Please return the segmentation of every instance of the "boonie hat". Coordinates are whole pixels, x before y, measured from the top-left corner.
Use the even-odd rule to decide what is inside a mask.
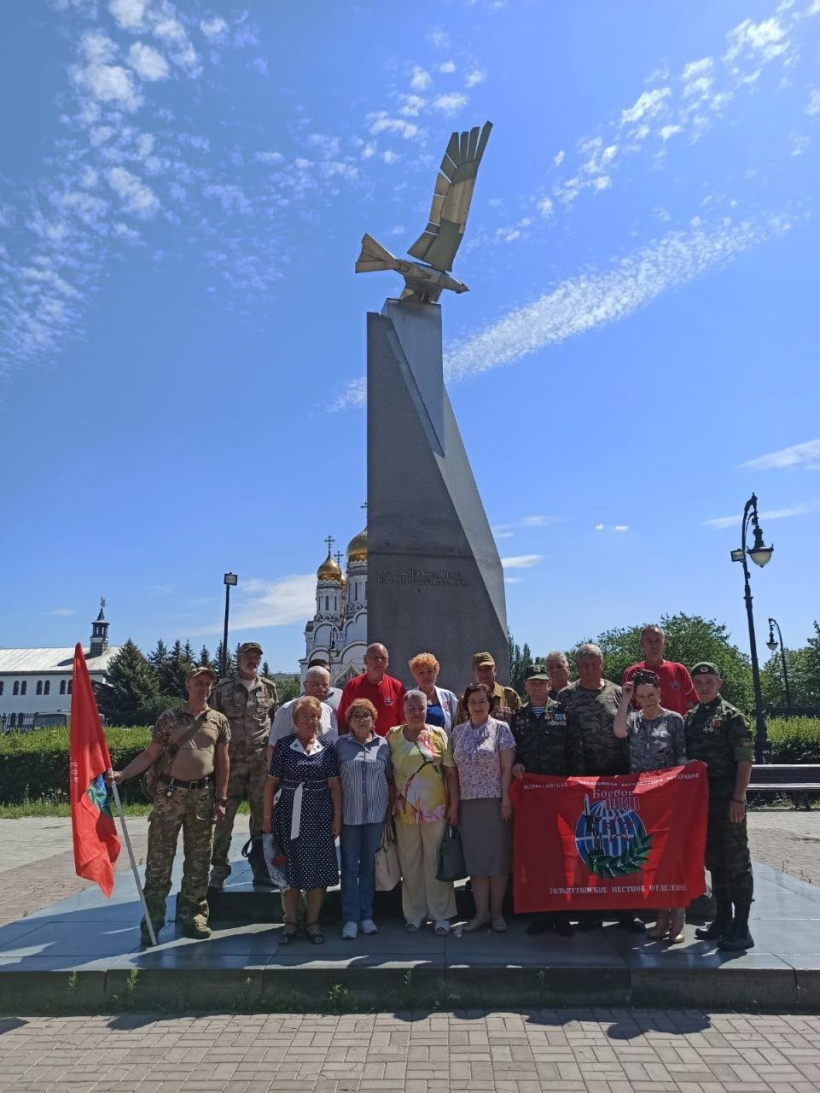
[[[537,663],[531,666],[527,671],[525,677],[526,680],[535,679],[549,681],[549,676],[545,664]]]
[[[193,666],[186,675],[186,682],[202,674],[208,674],[214,682],[217,680],[217,674],[212,668],[205,666]]]
[[[478,652],[474,654],[472,659],[473,663],[473,667],[477,667],[487,665],[495,666],[495,661],[491,653],[487,652]]]
[[[240,656],[244,653],[249,652],[258,652],[261,656],[263,653],[262,646],[255,642],[248,642],[241,644],[238,653]]]
[[[698,662],[692,669],[690,674],[694,677],[696,675],[709,675],[720,676],[719,670],[715,664],[711,662]]]

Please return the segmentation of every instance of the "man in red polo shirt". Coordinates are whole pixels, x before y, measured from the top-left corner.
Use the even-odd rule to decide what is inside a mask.
[[[399,680],[386,674],[389,661],[388,649],[380,643],[374,643],[368,646],[364,656],[365,672],[349,680],[343,691],[337,714],[340,735],[349,731],[347,720],[347,709],[355,698],[366,698],[372,702],[378,713],[375,730],[382,737],[392,728],[403,723],[403,699],[406,689]]]
[[[623,674],[622,683],[628,682],[637,670],[648,669],[659,677],[661,706],[683,715],[699,701],[688,669],[681,663],[664,660],[663,655],[666,644],[666,640],[663,629],[656,625],[648,625],[642,630],[640,642],[646,659],[628,667]]]

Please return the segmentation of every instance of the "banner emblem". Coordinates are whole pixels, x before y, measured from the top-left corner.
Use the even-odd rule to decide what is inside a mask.
[[[590,872],[601,877],[618,877],[640,871],[647,861],[651,848],[651,838],[647,833],[641,820],[634,808],[618,808],[608,799],[601,800],[591,806],[589,796],[585,793],[583,811],[578,818],[575,830],[575,843],[578,854]]]

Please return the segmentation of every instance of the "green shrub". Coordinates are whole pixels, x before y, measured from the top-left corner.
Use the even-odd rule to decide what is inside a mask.
[[[820,763],[820,718],[796,718],[790,719],[774,718],[768,721],[768,732],[772,748],[772,763]]]
[[[69,787],[69,741],[67,728],[40,729],[30,733],[9,733],[0,737],[0,802],[12,804],[32,799],[67,800]],[[112,727],[104,729],[114,769],[121,769],[146,747],[150,740],[151,730],[145,727],[125,728]],[[124,801],[145,802],[137,779],[132,779],[122,787],[121,796]]]

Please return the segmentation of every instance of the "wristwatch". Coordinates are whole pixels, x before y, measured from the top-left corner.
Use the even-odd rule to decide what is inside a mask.
[[[227,806],[228,800],[227,798],[223,798],[217,797],[214,802],[219,805]]]

